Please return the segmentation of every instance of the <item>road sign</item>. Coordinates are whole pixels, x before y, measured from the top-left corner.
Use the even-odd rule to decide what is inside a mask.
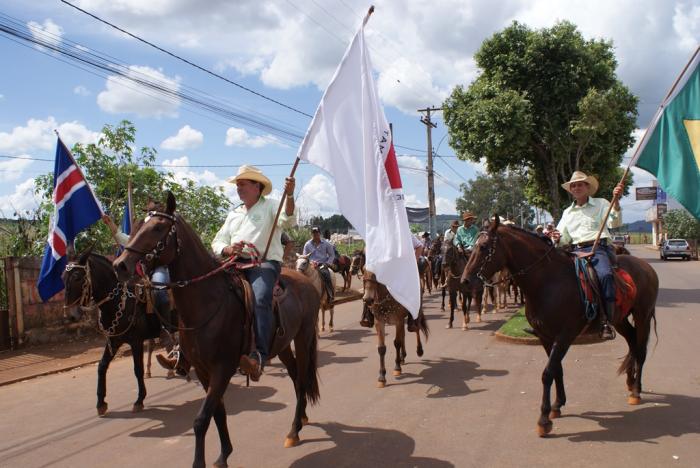
[[[635,190],[636,196],[636,200],[656,200],[657,196],[657,187],[637,187]]]
[[[660,219],[666,214],[667,210],[667,204],[665,203],[659,203],[656,205],[657,209],[657,218]]]
[[[667,201],[667,195],[665,191],[659,187],[657,187],[657,193],[656,202],[659,203],[666,203]]]

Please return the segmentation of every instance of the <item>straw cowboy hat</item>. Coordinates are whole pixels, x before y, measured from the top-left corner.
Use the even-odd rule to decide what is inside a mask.
[[[597,180],[594,176],[587,175],[581,171],[575,171],[572,175],[570,180],[561,185],[565,190],[571,193],[570,185],[575,182],[585,182],[589,185],[589,190],[588,195],[593,196],[596,192],[598,190],[599,184]]]
[[[450,226],[453,227],[459,227],[459,222],[456,220],[454,220],[452,221]]]
[[[473,213],[469,211],[465,211],[462,215],[462,220],[475,219],[476,219],[476,217]]]
[[[261,170],[254,166],[250,165],[241,165],[238,170],[238,172],[235,177],[230,177],[227,181],[235,184],[239,180],[251,180],[263,184],[262,195],[267,195],[271,193],[272,187],[271,181],[263,174]]]

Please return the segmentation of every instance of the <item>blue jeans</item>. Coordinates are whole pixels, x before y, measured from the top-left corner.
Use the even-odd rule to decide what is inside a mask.
[[[169,271],[166,266],[159,266],[155,268],[155,269],[151,277],[151,281],[161,283],[169,283],[170,281]],[[155,289],[155,303],[156,307],[160,308],[164,306],[167,306],[169,301],[168,294],[166,289]]]
[[[255,298],[255,341],[257,351],[260,353],[263,365],[269,355],[269,348],[274,330],[274,318],[272,308],[273,289],[281,270],[281,264],[277,261],[265,261],[259,267],[255,267],[244,270],[245,278],[250,282]]]
[[[613,276],[611,260],[612,247],[606,244],[599,244],[593,257],[590,261],[594,268],[600,282],[603,296],[606,302],[615,302],[615,288]],[[575,248],[575,251],[584,252],[591,252],[592,246],[581,248]]]

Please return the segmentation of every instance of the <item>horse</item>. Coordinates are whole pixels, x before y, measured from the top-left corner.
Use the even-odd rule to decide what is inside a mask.
[[[350,266],[350,274],[358,276],[358,279],[362,280],[362,276],[366,259],[364,251],[360,250],[356,250],[353,255]]]
[[[98,329],[106,338],[103,354],[97,369],[98,376],[97,387],[97,412],[99,416],[105,416],[109,404],[105,401],[106,393],[106,376],[108,368],[120,347],[125,343],[129,344],[132,352],[134,371],[138,386],[138,396],[132,407],[133,412],[143,411],[145,398],[147,393],[144,381],[144,341],[160,337],[161,323],[156,313],[146,314],[146,302],[138,300],[133,287],[119,282],[110,260],[103,256],[92,253],[91,248],[79,255],[77,260],[68,263],[63,274],[63,280],[65,288],[65,307],[72,318],[80,319],[80,310],[98,310]],[[150,361],[153,345],[149,346],[148,367],[146,376],[150,378]]]
[[[507,308],[508,286],[505,282],[499,281],[503,278],[507,278],[509,273],[506,269],[494,273],[489,281],[490,285],[484,285],[484,290],[482,298],[482,314],[485,314],[489,300],[490,300],[493,306],[492,314]]]
[[[385,285],[378,282],[375,275],[369,271],[365,271],[363,275],[363,284],[364,290],[363,301],[374,315],[378,341],[378,352],[380,360],[380,367],[377,385],[378,388],[384,388],[386,384],[385,356],[386,352],[385,338],[387,325],[394,325],[396,329],[396,336],[394,342],[396,353],[395,366],[393,372],[393,376],[400,376],[402,372],[401,364],[405,364],[406,351],[405,344],[405,319],[410,313],[390,295]],[[416,321],[418,327],[416,331],[417,347],[416,353],[420,358],[424,353],[419,332],[422,332],[427,341],[429,330],[425,317],[421,314]]]
[[[325,284],[317,268],[311,266],[312,263],[309,259],[310,254],[305,255],[297,254],[297,258],[295,266],[296,271],[300,272],[306,276],[313,284],[321,299],[320,303],[321,319],[321,330],[325,332],[325,319],[326,311],[329,310],[329,331],[333,333],[334,329],[333,321],[334,315],[334,303],[330,298],[326,290]],[[332,288],[335,292],[336,286],[336,280],[335,275],[331,273]]]
[[[445,269],[446,278],[445,285],[442,290],[443,311],[446,288],[449,292],[450,317],[446,328],[453,328],[454,312],[457,306],[457,297],[458,291],[462,296],[462,307],[463,317],[462,330],[468,330],[470,321],[469,312],[472,301],[474,301],[477,323],[481,322],[481,305],[484,287],[482,281],[475,277],[470,278],[472,281],[468,283],[459,281],[463,272],[468,260],[468,254],[461,254],[456,246],[450,244],[445,248],[443,258],[443,265]]]
[[[422,294],[426,288],[430,294],[432,291],[432,270],[430,262],[426,256],[420,256],[417,261],[418,270],[419,274],[421,294]]]
[[[464,272],[463,280],[468,274],[486,278],[505,267],[513,273],[512,277],[525,296],[525,313],[549,358],[542,375],[543,391],[540,416],[537,423],[537,431],[541,438],[552,431],[552,419],[560,416],[562,407],[566,402],[562,362],[571,344],[587,325],[585,306],[579,292],[579,282],[572,257],[556,247],[549,239],[513,226],[500,225],[496,215],[496,221],[490,229],[481,235]],[[627,342],[629,350],[617,373],[627,373],[626,381],[629,392],[628,403],[634,405],[641,402],[642,376],[652,319],[656,332],[655,303],[658,291],[658,276],[646,261],[629,255],[616,257],[620,268],[628,273],[636,284],[637,293],[630,311],[634,324],[617,312],[612,324]],[[550,400],[552,382],[556,383],[556,398],[552,407]]]
[[[342,291],[346,291],[350,289],[352,281],[351,266],[351,258],[346,255],[338,255],[337,261],[334,265],[334,271],[339,274],[340,274],[343,279],[344,285],[343,283]]]
[[[224,467],[232,450],[223,395],[238,367],[241,355],[249,351],[253,341],[250,331],[253,304],[247,291],[251,289],[240,275],[227,271],[228,267],[236,265],[238,259],[232,259],[222,264],[212,257],[190,225],[177,213],[175,197],[168,191],[165,211],[150,211],[139,230],[131,238],[123,253],[113,263],[120,279],[125,280],[134,275],[137,264],[145,262],[145,269],[151,269],[158,265],[168,265],[174,302],[183,326],[179,328],[182,349],[193,367],[207,395],[194,421],[195,449],[193,467],[205,466],[205,436],[212,417],[217,427],[222,451],[214,465]],[[280,323],[271,347],[270,359],[277,355],[285,366],[294,385],[297,400],[291,429],[285,439],[285,447],[299,445],[299,432],[308,420],[306,413],[307,403],[315,404],[320,396],[318,380],[317,319],[320,299],[312,283],[301,273],[283,267],[275,296]]]
[[[429,261],[430,261],[432,273],[433,274],[432,281],[436,288],[440,284],[445,280],[442,274],[442,256],[441,254],[443,243],[442,237],[438,237],[431,245],[427,255]]]

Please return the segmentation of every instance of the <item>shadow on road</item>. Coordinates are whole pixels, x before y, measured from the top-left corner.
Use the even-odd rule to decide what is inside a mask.
[[[683,289],[663,288],[659,288],[658,299],[657,297],[656,307],[674,307],[678,304],[683,304],[696,303],[700,302],[700,290],[696,289]]]
[[[373,329],[365,328],[360,329],[349,329],[337,330],[331,333],[327,334],[324,333],[320,335],[319,347],[323,348],[325,344],[331,344],[340,346],[360,343],[363,339],[375,334]],[[329,342],[335,342],[333,343],[327,343]]]
[[[579,415],[571,415],[567,417],[579,417],[593,421],[599,424],[602,429],[575,434],[560,434],[559,437],[565,437],[574,442],[640,442],[658,443],[657,439],[668,436],[679,437],[688,434],[700,434],[700,420],[697,416],[700,412],[700,398],[683,395],[652,393],[644,393],[643,397],[647,402],[640,407],[631,407],[627,411],[607,412],[585,412]]]
[[[320,368],[330,364],[341,364],[354,363],[362,361],[366,358],[357,356],[355,357],[338,356],[337,353],[329,351],[319,350],[318,353],[318,367]]]
[[[411,456],[415,448],[415,443],[413,439],[400,431],[357,426],[352,426],[336,423],[326,423],[324,424],[310,424],[324,430],[328,434],[328,439],[308,439],[301,442],[305,444],[321,441],[331,440],[336,446],[329,449],[309,454],[293,462],[290,466],[295,468],[314,467],[370,467],[375,466],[444,468],[453,467],[453,463],[433,458]]]

